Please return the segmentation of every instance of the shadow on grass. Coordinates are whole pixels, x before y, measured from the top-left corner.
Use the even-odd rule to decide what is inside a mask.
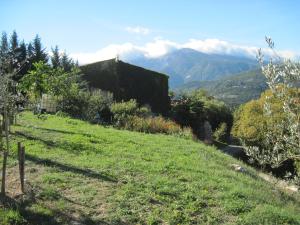
[[[52,132],[64,134],[77,135],[79,135],[88,136],[88,137],[92,135],[84,133],[76,132],[68,131],[64,130],[54,129],[39,127],[32,127],[35,129],[41,130],[43,131]]]
[[[74,173],[78,174],[83,175],[90,178],[99,179],[110,182],[117,182],[117,179],[107,174],[102,173],[98,173],[88,169],[83,169],[69,165],[63,164],[59,162],[54,161],[49,159],[44,159],[31,155],[27,154],[26,156],[26,160],[29,160],[35,163],[36,164],[44,165],[45,166],[54,167],[62,171],[65,171]]]
[[[101,150],[94,147],[94,145],[91,145],[80,142],[76,142],[52,140],[45,139],[37,136],[35,136],[27,132],[26,133],[24,132],[16,131],[15,134],[16,136],[24,138],[28,140],[31,140],[41,142],[45,145],[49,147],[56,147],[64,150],[67,152],[73,153],[86,152],[93,152],[97,154],[101,153]],[[50,134],[49,137],[50,138],[51,138]],[[89,143],[91,143],[90,140]]]
[[[23,222],[20,224],[41,225],[54,225],[73,224],[79,225],[83,224],[90,225],[107,225],[111,224],[102,220],[96,220],[92,219],[89,215],[84,214],[83,212],[79,212],[79,214],[76,218],[69,214],[56,209],[52,209],[48,207],[42,206],[47,209],[47,211],[51,212],[51,215],[42,212],[37,210],[30,209],[30,207],[37,203],[39,199],[34,195],[41,190],[34,190],[30,189],[24,196],[19,196],[19,199],[14,199],[8,196],[0,196],[0,205],[5,209],[12,209],[20,213],[21,217],[27,222]]]

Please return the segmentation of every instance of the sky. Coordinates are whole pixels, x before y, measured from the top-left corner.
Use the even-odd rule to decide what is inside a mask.
[[[284,56],[293,57],[300,54],[300,31],[299,27],[300,15],[300,1],[296,0],[160,0],[128,0],[124,1],[108,0],[104,1],[100,0],[0,0],[0,31],[4,31],[10,34],[13,30],[17,31],[19,37],[27,42],[33,39],[37,33],[42,38],[42,42],[50,52],[51,46],[58,45],[60,49],[65,51],[73,57],[78,59],[81,64],[108,58],[112,58],[118,55],[129,58],[141,55],[148,57],[158,57],[173,50],[187,47],[209,53],[241,54],[247,56],[253,56],[259,47],[265,47],[264,36],[272,37],[279,52]]]

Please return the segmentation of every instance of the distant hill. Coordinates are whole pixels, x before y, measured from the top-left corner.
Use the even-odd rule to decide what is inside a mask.
[[[266,78],[262,74],[260,70],[251,71],[242,73],[232,76],[227,77],[219,80],[213,81],[197,81],[189,82],[175,89],[177,93],[178,92],[186,92],[201,88],[207,90],[209,94],[214,96],[219,99],[231,106],[236,106],[243,103],[250,101],[250,100],[259,98],[261,93],[267,89]]]
[[[168,74],[170,77],[169,83],[171,88],[175,88],[185,83],[193,81],[199,81],[216,80],[230,75],[252,70],[258,68],[258,64],[256,60],[248,59],[250,58],[232,56],[226,55],[210,54],[206,54],[195,50],[186,48],[187,49],[180,49],[157,58],[150,58],[142,57],[129,61],[132,63],[139,66],[160,72]]]
[[[111,92],[114,94],[114,98],[118,101],[124,100],[135,99],[142,105],[146,104],[150,105],[153,112],[158,113],[166,114],[169,109],[170,102],[168,94],[168,76],[133,65],[112,59],[85,65],[80,67],[84,75],[83,77],[88,83],[91,88],[96,88]]]

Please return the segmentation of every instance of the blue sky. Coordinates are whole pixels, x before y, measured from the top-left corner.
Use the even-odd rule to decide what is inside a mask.
[[[272,36],[279,50],[285,50],[294,52],[298,54],[300,50],[300,31],[299,27],[300,15],[300,1],[294,0],[275,0],[271,1],[257,0],[245,1],[239,0],[180,0],[150,0],[146,1],[138,0],[117,1],[111,0],[102,1],[88,0],[0,0],[1,11],[0,18],[0,30],[10,33],[14,30],[18,31],[19,36],[27,41],[31,40],[38,33],[41,37],[43,42],[48,49],[57,44],[60,48],[78,56],[87,53],[91,55],[102,50],[102,55],[110,49],[121,48],[121,52],[132,51],[127,49],[133,48],[145,53],[143,49],[155,48],[159,49],[163,44],[172,42],[171,47],[166,47],[167,51],[175,46],[190,46],[190,39],[202,40],[201,45],[205,45],[207,40],[224,41],[234,46],[260,47],[264,46],[264,35]],[[152,44],[160,41],[158,45]],[[207,48],[201,46],[200,50]]]

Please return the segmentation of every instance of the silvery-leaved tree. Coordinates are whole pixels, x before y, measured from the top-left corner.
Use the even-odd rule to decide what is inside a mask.
[[[287,59],[283,59],[278,55],[274,49],[274,43],[271,38],[266,37],[266,41],[269,47],[273,51],[273,55],[266,64],[264,58],[261,48],[258,52],[258,59],[261,66],[262,72],[267,79],[267,83],[272,93],[272,96],[266,97],[264,107],[264,116],[267,117],[276,119],[276,115],[274,105],[272,102],[274,98],[282,103],[281,111],[285,117],[275,123],[266,124],[265,135],[263,143],[260,148],[254,146],[246,148],[248,154],[258,161],[262,165],[270,165],[273,167],[278,167],[285,161],[289,159],[299,162],[300,158],[300,89],[296,87],[300,84],[300,63]]]
[[[9,53],[8,53],[0,58],[0,114],[2,119],[0,127],[0,148],[3,153],[2,179],[1,190],[1,194],[5,196],[6,174],[7,159],[9,152],[9,143],[10,135],[9,133],[10,119],[16,112],[18,99],[20,98],[19,94],[16,91],[16,85],[15,81],[11,78],[22,68],[22,64],[14,68],[11,67],[11,62],[12,58],[11,58]]]

